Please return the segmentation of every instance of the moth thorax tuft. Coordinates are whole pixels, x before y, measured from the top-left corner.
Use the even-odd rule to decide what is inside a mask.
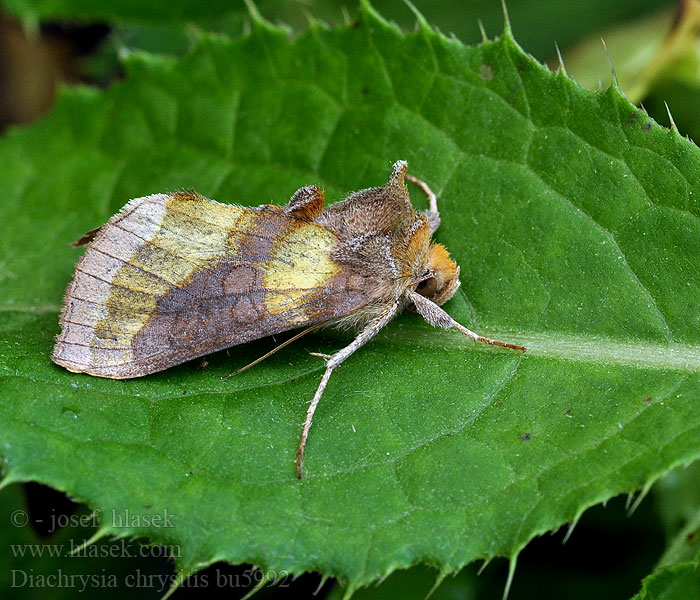
[[[432,243],[427,251],[424,264],[428,277],[418,284],[416,291],[438,305],[442,304],[451,298],[459,287],[459,267],[450,257],[449,253],[442,244]]]

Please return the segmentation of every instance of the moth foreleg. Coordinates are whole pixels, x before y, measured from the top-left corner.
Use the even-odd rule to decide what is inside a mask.
[[[314,396],[308,408],[302,431],[300,444],[298,449],[296,462],[297,478],[302,479],[302,465],[305,448],[314,413],[334,369],[359,348],[370,340],[396,315],[402,303],[397,300],[364,327],[351,343],[328,358],[325,371]]]
[[[407,290],[405,294],[408,300],[413,303],[417,312],[428,322],[432,325],[446,329],[454,328],[468,336],[475,341],[497,346],[523,351],[525,351],[525,347],[495,340],[482,336],[473,332],[456,321],[445,311],[439,306],[425,297],[411,290]]]
[[[432,190],[425,182],[407,173],[404,177],[409,181],[420,187],[427,197],[429,202],[429,209],[424,212],[430,223],[430,233],[433,234],[438,228],[441,222],[440,216],[438,211],[436,194]]]

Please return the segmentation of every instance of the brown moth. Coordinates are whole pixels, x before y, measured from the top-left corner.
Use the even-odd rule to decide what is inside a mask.
[[[387,185],[351,193],[345,200],[324,208],[324,192],[314,185],[298,189],[287,206],[265,205],[253,208],[218,203],[192,192],[153,195],[132,200],[105,225],[84,235],[75,245],[88,245],[68,288],[60,321],[61,328],[51,359],[68,370],[108,378],[123,379],[143,376],[231,346],[299,327],[307,327],[283,346],[320,325],[335,325],[357,331],[354,341],[327,358],[326,368],[306,415],[296,460],[297,476],[301,478],[304,451],[313,415],[333,370],[405,308],[415,311],[433,326],[457,329],[474,340],[524,351],[523,347],[483,338],[452,319],[440,306],[452,297],[459,286],[459,268],[442,245],[430,241],[440,222],[436,196],[425,183],[406,174],[406,161],[397,161]],[[418,185],[429,198],[429,209],[423,213],[412,208],[404,178]]]

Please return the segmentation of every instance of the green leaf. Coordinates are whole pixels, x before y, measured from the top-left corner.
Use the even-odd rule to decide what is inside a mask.
[[[590,89],[609,85],[612,75],[609,61],[613,63],[617,80],[625,95],[635,104],[643,104],[646,111],[661,123],[670,125],[669,112],[673,113],[673,121],[680,131],[695,140],[700,139],[700,120],[697,109],[700,98],[700,52],[698,48],[698,28],[700,24],[700,5],[690,2],[675,11],[667,10],[592,35],[565,53],[563,60],[568,74],[584,87]],[[605,53],[601,40],[605,40]]]
[[[633,600],[686,600],[697,596],[697,591],[700,587],[700,566],[697,561],[693,563],[683,563],[657,571],[644,580],[642,590]]]
[[[644,502],[631,513],[628,497],[619,496],[585,511],[573,531],[566,527],[533,540],[518,558],[515,580],[508,596],[508,600],[529,600],[542,597],[572,600],[589,600],[596,597],[627,599],[639,590],[640,582],[654,567],[664,541],[653,501]],[[501,598],[508,567],[506,560],[474,563],[447,577],[440,577],[437,571],[421,565],[395,572],[382,581],[357,591],[352,600],[417,600],[490,599]],[[343,597],[343,589],[337,585],[327,600],[338,600]],[[545,578],[547,583],[544,595],[542,583]]]
[[[428,597],[438,600],[451,600],[455,598],[470,600],[479,597],[478,580],[476,574],[467,569],[462,570],[455,575],[444,579],[437,577],[436,570],[423,566],[417,566],[410,569],[393,573],[378,585],[359,590],[352,596],[356,600],[379,600],[399,598],[407,600],[423,600]],[[335,586],[327,600],[339,600],[343,599],[344,590],[339,586]]]
[[[243,27],[247,11],[242,0],[211,0],[205,3],[194,0],[170,0],[166,2],[139,2],[119,0],[0,0],[6,11],[27,21],[66,19],[137,25],[135,41],[129,31],[122,41],[152,47],[155,43],[170,53],[171,47],[167,40],[148,40],[139,25],[146,24],[146,31],[155,29],[154,36],[159,39],[162,29],[185,21],[194,22],[208,30],[238,33]],[[508,0],[507,5],[519,42],[536,57],[544,59],[554,54],[556,42],[562,48],[611,23],[633,18],[647,11],[674,4],[670,0],[590,0],[584,3],[556,2],[549,0]],[[481,40],[479,21],[487,32],[493,34],[501,30],[503,19],[502,3],[494,0],[472,0],[468,2],[445,2],[441,0],[415,0],[414,5],[433,23],[444,32],[457,35],[464,42],[475,43]],[[358,16],[358,3],[353,0],[257,0],[255,4],[262,15],[276,22],[288,23],[296,31],[307,29],[309,15],[330,23],[341,24]],[[377,0],[374,4],[380,13],[407,29],[413,26],[413,16],[402,0]],[[183,32],[175,28],[175,34],[179,39]]]
[[[696,597],[700,586],[700,510],[698,510],[691,521],[687,525],[675,538],[655,571],[643,580],[640,592],[632,600],[683,600]]]
[[[672,6],[666,9],[601,31],[596,31],[567,50],[563,56],[563,62],[569,75],[585,88],[593,90],[610,85],[612,77],[610,62],[614,65],[615,75],[621,88],[635,104],[644,99],[649,88],[661,69],[667,68],[670,61],[669,50],[675,49],[672,44],[663,44],[667,37],[677,38],[677,29],[673,28],[674,20],[674,12]]]
[[[654,487],[654,501],[665,529],[668,542],[675,541],[680,531],[693,521],[700,506],[700,462],[696,462],[684,469],[677,469],[661,479]],[[678,562],[681,555],[674,555],[668,560],[662,559],[660,564]]]
[[[296,39],[255,19],[252,35],[239,40],[204,36],[194,54],[178,60],[131,54],[125,81],[104,92],[81,88],[65,90],[48,119],[0,140],[0,312],[0,446],[7,482],[33,480],[50,484],[106,514],[128,510],[136,519],[117,531],[180,546],[179,570],[186,574],[219,560],[260,564],[271,574],[312,570],[340,578],[351,590],[421,561],[449,573],[476,559],[516,555],[532,537],[577,519],[586,508],[623,492],[646,488],[659,476],[700,456],[700,414],[697,410],[700,362],[700,274],[696,265],[700,242],[700,152],[691,142],[649,120],[614,88],[594,95],[522,53],[508,31],[497,41],[467,48],[422,26],[409,36],[386,24],[365,5],[358,26],[328,30],[317,26]],[[329,332],[311,336],[225,383],[219,378],[276,345],[268,339],[211,356],[205,372],[187,364],[138,380],[112,381],[68,373],[49,362],[60,302],[78,255],[66,243],[103,222],[131,197],[188,187],[224,202],[283,204],[298,186],[319,182],[333,202],[352,190],[385,183],[392,161],[402,158],[438,192],[444,224],[437,234],[462,267],[462,290],[445,309],[478,332],[528,346],[525,355],[474,345],[455,332],[435,330],[410,313],[401,316],[336,372],[318,409],[307,448],[304,481],[294,478],[294,458],[304,413],[324,366],[306,351],[332,352],[350,338]],[[425,199],[413,189],[415,206],[425,207]],[[173,527],[155,522],[166,512]],[[103,533],[117,529],[106,519]]]
[[[655,571],[643,580],[641,590],[632,600],[680,600],[695,597],[700,587],[700,464],[695,463],[687,469],[674,471],[660,481],[655,487],[655,496],[669,533],[668,547],[659,561]]]

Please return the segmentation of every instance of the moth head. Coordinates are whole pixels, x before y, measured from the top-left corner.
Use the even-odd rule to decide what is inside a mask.
[[[423,271],[420,281],[416,284],[415,291],[419,294],[427,298],[436,304],[441,305],[452,297],[460,285],[459,276],[459,267],[450,257],[449,253],[443,245],[434,243],[429,246],[423,265]]]

